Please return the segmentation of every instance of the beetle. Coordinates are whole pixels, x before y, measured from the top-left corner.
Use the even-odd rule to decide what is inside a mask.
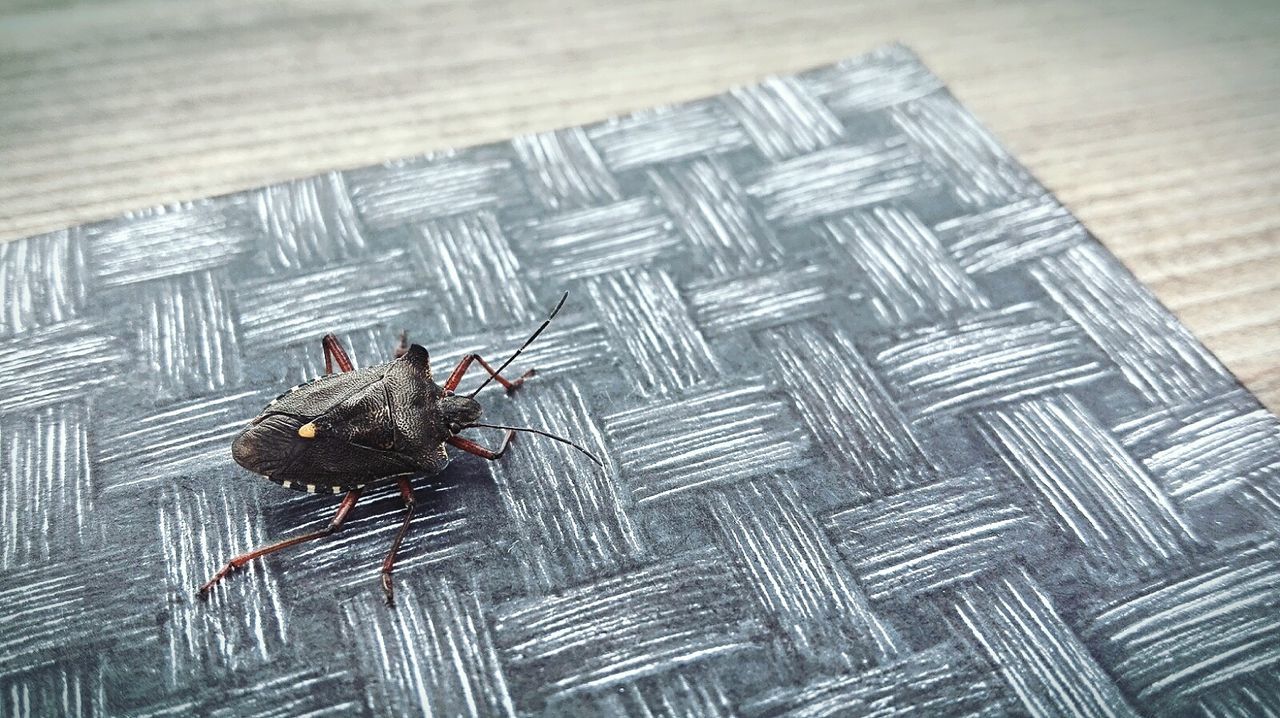
[[[232,442],[232,456],[239,465],[284,487],[314,493],[345,494],[332,521],[323,529],[284,540],[235,557],[198,590],[202,598],[225,577],[257,558],[338,532],[367,486],[396,482],[406,507],[405,516],[381,567],[382,586],[388,606],[393,604],[392,568],[416,507],[410,478],[439,473],[449,462],[445,445],[494,461],[503,456],[517,431],[541,435],[570,445],[601,466],[601,460],[574,442],[538,429],[479,423],[483,410],[474,397],[493,380],[512,393],[536,372],[532,368],[513,381],[500,373],[546,329],[567,300],[567,291],[548,317],[512,356],[495,369],[476,353],[466,354],[443,384],[434,383],[427,349],[410,343],[403,332],[393,361],[357,370],[335,334],[323,336],[325,375],[294,387],[270,402]],[[500,448],[491,450],[459,435],[471,428],[506,429]],[[469,369],[476,363],[489,374],[482,384],[465,397],[454,392]]]

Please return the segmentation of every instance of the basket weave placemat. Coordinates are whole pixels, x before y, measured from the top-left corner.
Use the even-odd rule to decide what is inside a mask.
[[[137,213],[0,247],[0,472],[0,704],[16,714],[155,715],[828,715],[841,708],[854,715],[1223,715],[1280,710],[1280,550],[1280,424],[900,46],[836,65],[606,122]],[[438,373],[471,350],[496,360],[511,351],[566,289],[567,308],[525,358],[540,374],[515,396],[489,395],[486,415],[575,437],[607,460],[603,472],[565,447],[526,435],[496,464],[465,456],[418,484],[419,509],[397,570],[398,607],[384,608],[376,574],[403,510],[394,487],[369,493],[340,535],[259,561],[200,603],[193,590],[233,554],[328,521],[337,499],[293,493],[243,472],[230,460],[230,440],[272,396],[322,370],[320,335],[337,331],[363,365],[387,359],[401,329],[429,348]]]

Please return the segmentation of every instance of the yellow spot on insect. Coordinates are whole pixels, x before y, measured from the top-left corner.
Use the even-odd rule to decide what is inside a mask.
[[[315,438],[317,432],[317,428],[314,422],[310,422],[298,428],[298,435],[303,438],[307,439],[311,439]]]

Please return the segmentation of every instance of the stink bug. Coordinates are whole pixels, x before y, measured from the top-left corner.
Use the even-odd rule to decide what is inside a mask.
[[[269,545],[234,558],[199,589],[201,597],[225,577],[256,558],[339,531],[366,487],[396,481],[406,507],[406,513],[382,566],[382,586],[389,605],[393,599],[391,576],[396,554],[411,522],[415,505],[411,477],[439,473],[448,463],[445,444],[492,461],[502,457],[518,430],[538,434],[573,446],[599,465],[600,460],[573,442],[537,429],[479,423],[483,408],[473,397],[494,379],[512,393],[535,371],[531,369],[515,380],[505,379],[500,373],[545,330],[567,299],[567,292],[539,328],[496,370],[477,354],[466,354],[442,386],[434,382],[426,348],[408,344],[404,334],[391,362],[357,370],[333,333],[322,338],[326,375],[295,387],[270,402],[233,442],[232,453],[236,463],[285,487],[315,493],[345,494],[332,521],[323,529]],[[498,450],[489,449],[461,436],[459,432],[475,428],[503,429],[507,432]],[[454,392],[471,365],[479,364],[489,375],[481,385],[465,397]]]

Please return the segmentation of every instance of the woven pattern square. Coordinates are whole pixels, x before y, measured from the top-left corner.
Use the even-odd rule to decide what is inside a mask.
[[[0,715],[170,716],[529,715],[724,716],[929,715],[1233,716],[1280,712],[1280,424],[902,47],[890,47],[837,65],[600,123],[151,210],[0,246]],[[471,350],[497,360],[514,349],[566,289],[570,303],[518,366],[540,372],[514,396],[485,392],[486,417],[575,437],[605,459],[603,471],[568,448],[526,434],[499,463],[458,454],[444,473],[416,480],[419,507],[397,568],[398,606],[384,608],[376,573],[404,509],[393,486],[370,491],[341,534],[260,560],[199,602],[193,590],[235,553],[325,524],[338,502],[283,489],[236,467],[228,446],[247,420],[283,389],[323,372],[320,336],[336,331],[362,366],[388,359],[401,329],[429,349],[438,375]]]

